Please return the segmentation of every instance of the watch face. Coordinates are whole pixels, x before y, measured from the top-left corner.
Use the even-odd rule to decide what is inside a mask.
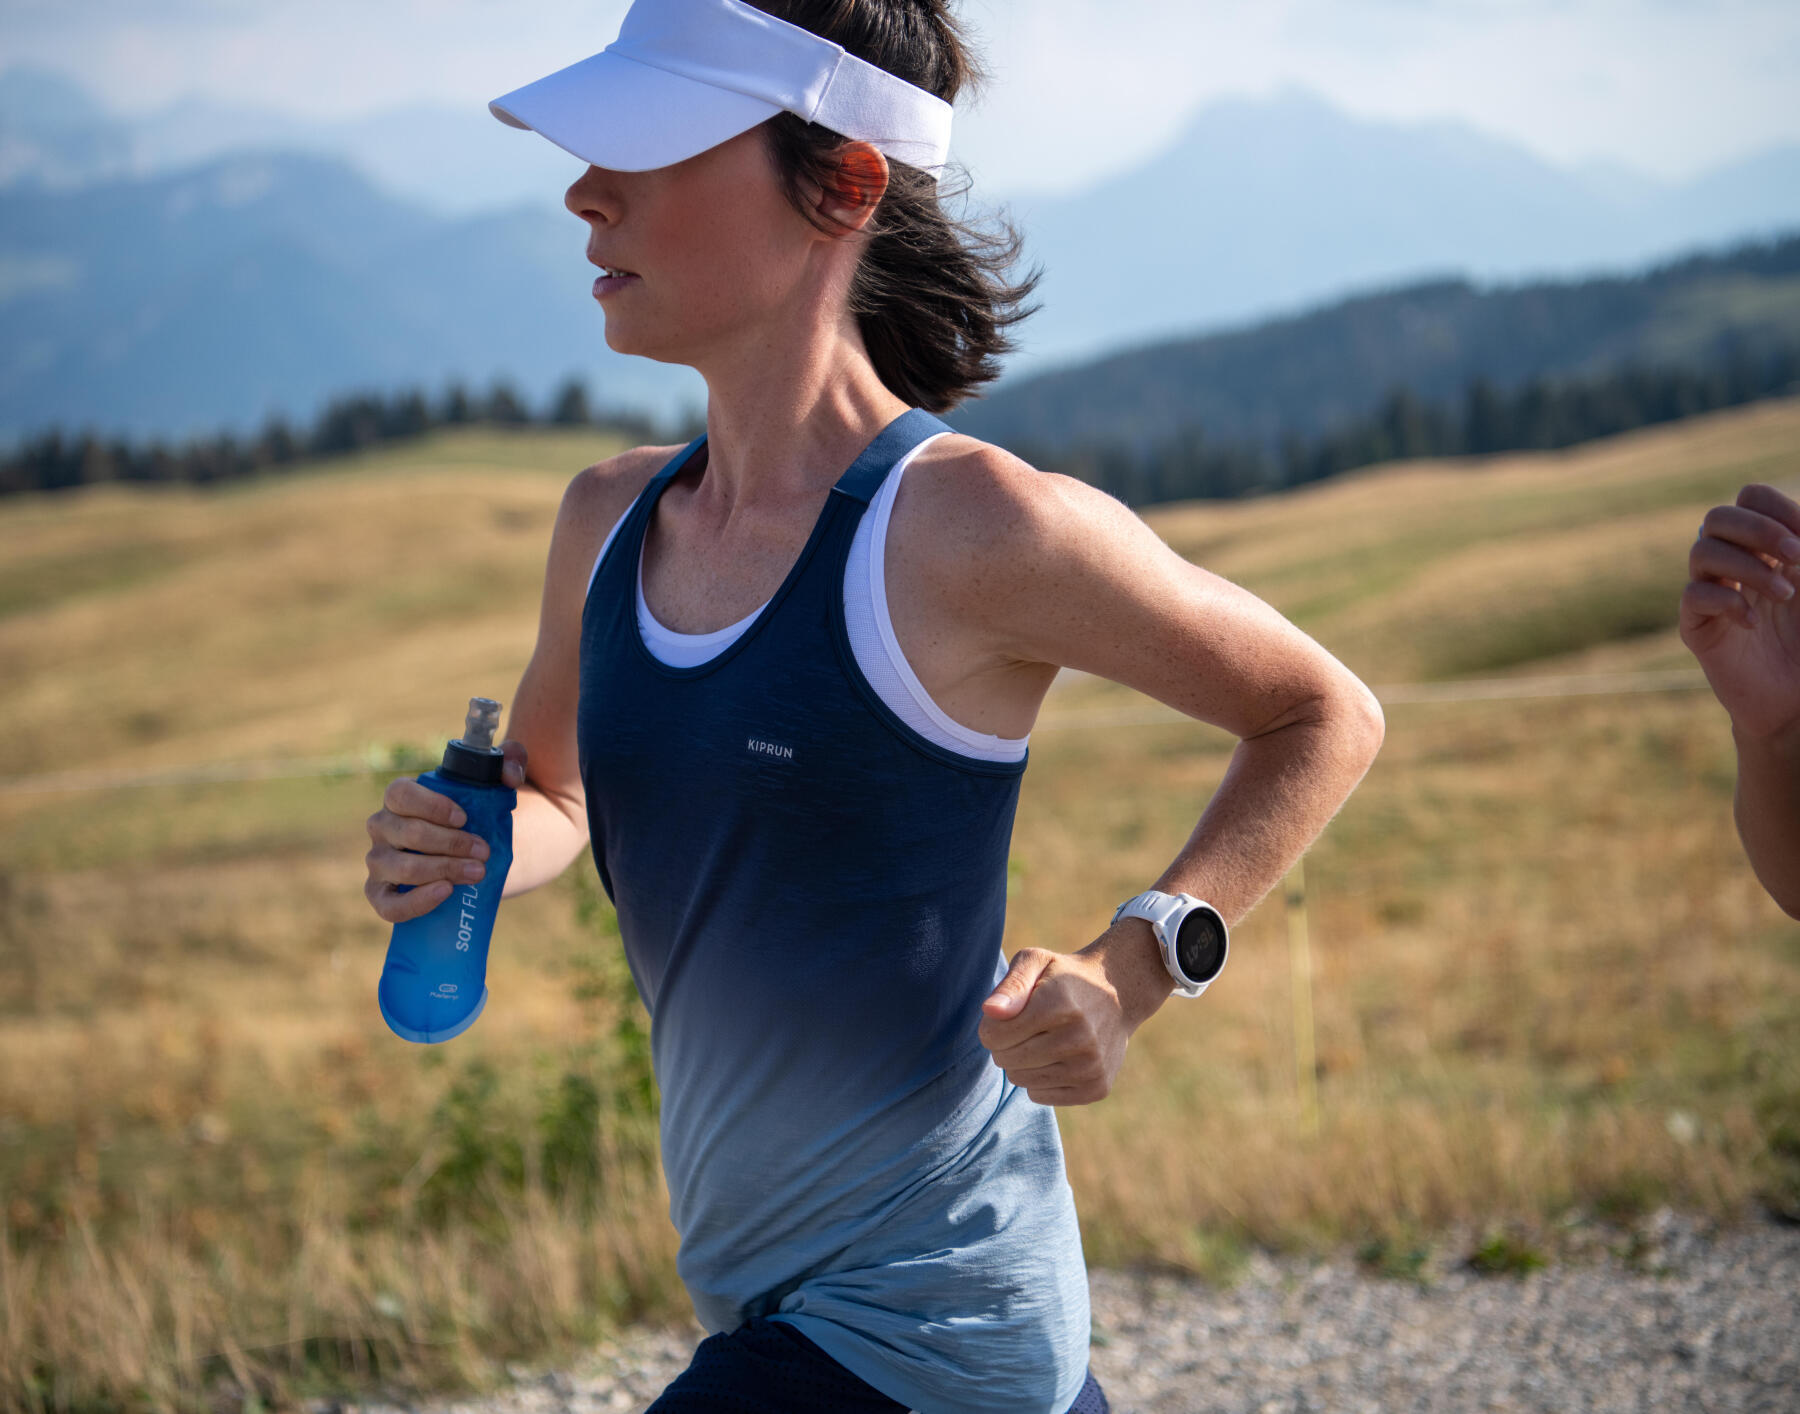
[[[1176,939],[1177,960],[1183,972],[1194,982],[1210,982],[1222,967],[1226,952],[1226,929],[1221,917],[1210,906],[1191,909],[1181,921]]]

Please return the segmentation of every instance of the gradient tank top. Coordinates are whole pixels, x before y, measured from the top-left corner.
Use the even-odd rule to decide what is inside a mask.
[[[981,761],[930,742],[892,712],[859,671],[846,634],[842,584],[855,526],[889,470],[912,446],[948,425],[915,407],[893,419],[835,484],[794,566],[756,620],[713,659],[681,669],[652,658],[636,627],[636,569],[659,495],[706,442],[696,437],[655,476],[624,519],[592,580],[582,618],[578,744],[595,865],[616,911],[630,970],[651,1017],[652,1056],[661,1097],[660,1140],[683,1281],[707,1330],[729,1330],[756,1315],[790,1322],[861,1379],[922,1414],[1063,1414],[1082,1387],[1089,1357],[1087,1276],[1055,1116],[1006,1079],[978,1038],[981,1003],[1006,970],[1002,942],[1009,843],[1024,761]]]

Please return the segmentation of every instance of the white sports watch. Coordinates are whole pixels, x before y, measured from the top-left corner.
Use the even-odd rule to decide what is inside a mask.
[[[1148,889],[1119,905],[1112,918],[1114,923],[1125,917],[1142,917],[1151,923],[1165,966],[1175,982],[1174,993],[1197,998],[1221,971],[1227,957],[1229,929],[1216,907],[1188,893],[1170,894]]]

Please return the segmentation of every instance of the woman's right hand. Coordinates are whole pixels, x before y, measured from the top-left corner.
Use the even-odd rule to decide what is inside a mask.
[[[365,857],[368,873],[364,891],[371,906],[384,921],[397,923],[423,915],[443,901],[457,883],[472,882],[483,877],[490,846],[479,835],[460,828],[467,816],[455,801],[408,776],[390,780],[384,794],[383,807],[365,820],[372,845]],[[522,742],[508,740],[500,745],[506,759],[502,780],[516,789],[525,782],[527,751]]]

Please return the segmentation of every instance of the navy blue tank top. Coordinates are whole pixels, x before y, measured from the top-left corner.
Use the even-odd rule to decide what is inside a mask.
[[[875,1388],[925,1414],[1063,1414],[1084,1385],[1089,1339],[1087,1280],[1055,1116],[1006,1079],[979,1040],[980,1005],[1007,968],[1002,948],[1007,854],[1024,761],[986,762],[940,747],[897,718],[858,670],[845,625],[842,584],[855,526],[890,468],[944,422],[916,407],[892,420],[837,481],[790,572],[758,618],[712,660],[682,669],[655,660],[640,638],[634,609],[638,558],[660,494],[705,445],[704,433],[668,462],[636,500],[594,575],[582,617],[578,743],[594,860],[617,915],[631,972],[651,1017],[652,1056],[661,1096],[661,1155],[680,1243],[678,1270],[706,1329],[728,1331],[754,1315],[788,1321]]]

